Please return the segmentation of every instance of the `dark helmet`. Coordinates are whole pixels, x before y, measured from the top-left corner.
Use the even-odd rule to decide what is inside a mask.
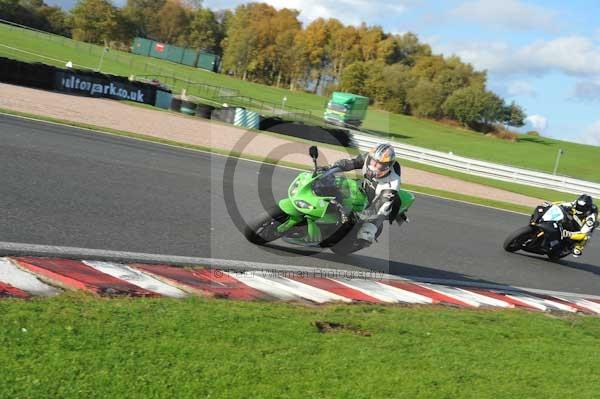
[[[593,202],[592,197],[586,194],[581,194],[574,203],[575,205],[575,210],[577,214],[585,214],[589,213],[592,209],[593,205]]]
[[[366,176],[369,178],[380,178],[389,174],[396,160],[395,149],[389,144],[380,144],[369,152],[366,159]]]

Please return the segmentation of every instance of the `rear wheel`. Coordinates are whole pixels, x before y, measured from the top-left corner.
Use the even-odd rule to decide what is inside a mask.
[[[274,206],[254,220],[247,224],[244,230],[244,235],[248,241],[258,245],[262,245],[280,238],[284,234],[278,232],[277,228],[287,220],[289,216],[277,206]]]
[[[535,229],[530,226],[526,226],[515,231],[508,236],[504,242],[503,247],[505,251],[510,252],[515,252],[523,248],[523,244],[529,239],[533,237],[531,236],[535,233]]]
[[[358,229],[358,225],[352,225],[342,231],[343,237],[334,245],[330,248],[332,252],[338,255],[348,255],[357,251],[358,251],[366,246],[361,245],[360,241],[356,239]]]
[[[344,242],[339,243],[336,245],[330,248],[332,252],[338,255],[348,255],[357,251],[363,248],[360,244],[353,241],[353,242],[344,243]]]
[[[560,248],[556,250],[552,251],[549,252],[547,256],[550,260],[554,261],[558,261],[563,258],[571,254],[572,253],[572,249],[561,246],[559,246]]]

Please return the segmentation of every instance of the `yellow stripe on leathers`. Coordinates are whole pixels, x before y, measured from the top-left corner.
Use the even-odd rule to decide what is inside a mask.
[[[587,234],[583,233],[576,233],[570,236],[571,240],[576,241],[582,241],[587,240]]]

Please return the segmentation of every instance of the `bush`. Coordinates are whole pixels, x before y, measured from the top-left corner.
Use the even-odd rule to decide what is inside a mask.
[[[529,131],[525,134],[527,135],[536,137],[540,137],[540,133],[534,130],[530,130],[532,131]]]
[[[448,97],[443,105],[443,111],[450,118],[458,120],[466,126],[478,131],[487,131],[487,126],[491,125],[496,122],[502,121],[503,117],[503,102],[499,97],[479,86],[470,86],[457,90]]]
[[[512,131],[505,129],[501,124],[496,124],[491,127],[491,131],[485,135],[487,136],[500,139],[512,142],[517,142],[520,135]]]

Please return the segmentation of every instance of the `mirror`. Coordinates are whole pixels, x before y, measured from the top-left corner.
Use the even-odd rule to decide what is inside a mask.
[[[318,157],[318,150],[316,146],[311,146],[309,149],[309,153],[312,159],[313,158],[315,161]]]

